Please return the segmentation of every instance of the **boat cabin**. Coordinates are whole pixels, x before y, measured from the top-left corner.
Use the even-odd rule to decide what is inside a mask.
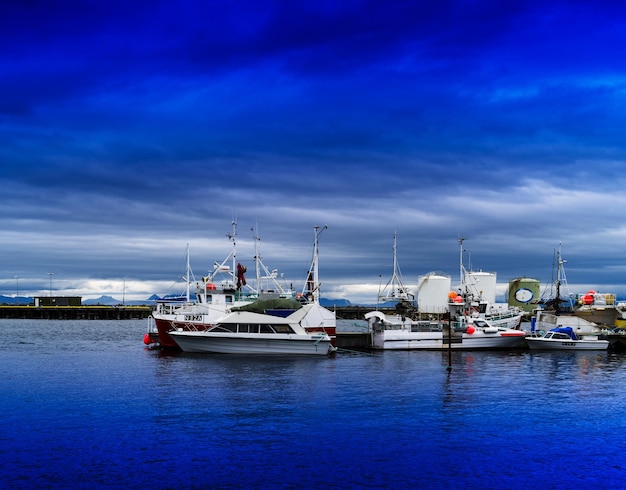
[[[567,333],[550,331],[545,334],[544,338],[548,339],[559,340],[571,341],[573,339]]]
[[[212,328],[211,331],[218,332],[220,331],[233,333],[274,334],[293,334],[295,333],[289,324],[276,324],[254,323],[219,323]]]

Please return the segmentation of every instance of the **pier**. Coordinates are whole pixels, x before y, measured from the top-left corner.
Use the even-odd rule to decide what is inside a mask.
[[[31,319],[36,320],[40,319],[59,320],[120,320],[143,319],[147,318],[151,315],[153,308],[150,306],[107,306],[102,305],[92,306],[20,306],[2,305],[0,308],[0,319]]]

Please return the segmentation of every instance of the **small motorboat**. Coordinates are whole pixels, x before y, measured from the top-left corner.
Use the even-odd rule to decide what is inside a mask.
[[[530,349],[535,350],[607,350],[609,345],[609,341],[600,339],[597,336],[585,335],[579,338],[571,327],[557,327],[540,336],[527,336],[526,341]]]

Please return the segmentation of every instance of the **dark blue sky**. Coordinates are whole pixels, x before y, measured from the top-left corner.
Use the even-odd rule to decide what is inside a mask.
[[[300,288],[309,264],[314,225],[329,224],[321,239],[322,296],[374,302],[380,281],[391,275],[393,235],[398,235],[398,257],[405,283],[415,285],[419,275],[435,270],[458,276],[458,236],[463,236],[473,268],[497,272],[500,284],[523,274],[549,282],[554,249],[562,242],[572,293],[592,288],[626,297],[624,254],[626,86],[626,17],[621,2],[319,1],[115,1],[1,2],[0,6],[0,220],[0,294],[48,294],[50,271],[56,293],[98,296],[102,293],[120,296],[125,277],[127,297],[143,298],[153,293],[165,294],[181,272],[186,244],[190,244],[194,272],[199,276],[229,253],[230,222],[236,217],[240,259],[252,266],[253,242],[250,227],[258,226],[263,260]]]

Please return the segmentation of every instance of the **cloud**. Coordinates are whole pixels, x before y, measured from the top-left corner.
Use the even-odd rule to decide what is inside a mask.
[[[238,257],[250,267],[254,253],[253,228],[258,230],[264,261],[294,283],[303,282],[309,264],[314,225],[330,225],[321,242],[322,293],[358,301],[374,302],[380,279],[392,273],[392,236],[397,233],[399,259],[406,282],[416,284],[419,275],[435,270],[457,275],[460,236],[474,267],[497,272],[501,285],[522,274],[549,281],[553,250],[562,243],[572,285],[614,288],[626,295],[621,280],[624,230],[621,222],[625,75],[620,53],[624,32],[617,4],[519,1],[495,4],[356,1],[344,2],[113,2],[66,2],[53,8],[45,2],[5,3],[0,8],[5,28],[0,31],[0,137],[1,187],[0,287],[11,294],[17,274],[27,291],[47,291],[48,271],[62,290],[98,296],[101,289],[114,289],[126,279],[128,298],[166,292],[181,277],[181,256],[189,242],[194,270],[203,272],[230,253],[231,220],[238,221]]]

